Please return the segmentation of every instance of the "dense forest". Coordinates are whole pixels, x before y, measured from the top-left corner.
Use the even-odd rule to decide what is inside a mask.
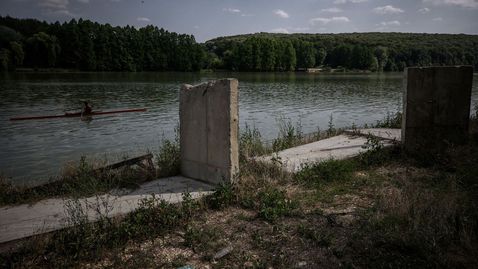
[[[328,68],[338,68],[378,71],[401,71],[408,66],[455,65],[473,65],[477,70],[478,66],[478,36],[474,35],[392,33],[356,33],[334,34],[280,34],[259,33],[248,35],[242,35],[217,38],[206,42],[205,45],[208,51],[217,57],[212,63],[218,68],[242,71],[273,71],[295,70],[320,66]]]
[[[201,44],[197,43],[192,35],[178,34],[153,26],[148,26],[138,29],[132,26],[116,27],[80,19],[62,23],[49,23],[31,19],[19,19],[8,17],[0,17],[0,70],[14,70],[18,67],[37,68],[60,68],[91,71],[195,71],[203,69],[220,69],[238,71],[291,71],[314,67],[378,71],[401,71],[408,66],[451,65],[472,65],[478,70],[478,35],[388,33],[305,34],[280,34],[260,33],[216,38]]]
[[[197,43],[192,35],[183,35],[150,26],[139,29],[130,26],[122,27],[114,27],[108,24],[101,24],[82,19],[69,21],[61,24],[58,22],[51,24],[32,19],[17,19],[9,17],[0,17],[0,69],[12,70],[18,67],[45,68],[62,68],[95,71],[195,71],[202,68],[205,52],[201,45]]]

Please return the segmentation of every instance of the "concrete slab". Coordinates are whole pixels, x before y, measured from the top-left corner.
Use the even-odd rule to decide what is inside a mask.
[[[221,79],[223,80],[212,81],[195,86],[189,85],[182,85],[180,92],[180,136],[181,158],[181,174],[188,177],[198,179],[216,184],[231,181],[239,169],[238,140],[238,124],[239,120],[238,109],[238,81],[234,79]]]
[[[173,203],[178,203],[182,201],[182,193],[188,191],[194,199],[212,193],[213,186],[202,182],[179,176],[174,177],[165,178],[145,183],[138,189],[129,193],[117,194],[111,193],[77,200],[65,199],[49,199],[38,202],[32,205],[9,206],[0,208],[0,243],[3,243],[64,228],[72,225],[69,221],[69,211],[73,209],[79,209],[86,213],[88,220],[92,222],[99,219],[101,215],[111,217],[126,214],[138,208],[141,200],[145,198],[150,198],[153,193],[157,198]]]
[[[394,145],[393,140],[400,141],[400,129],[385,129],[359,129],[354,131],[364,135],[356,135],[348,133],[311,143],[284,150],[272,155],[257,157],[256,160],[260,161],[280,163],[285,170],[291,172],[297,172],[305,165],[312,164],[331,159],[347,159],[358,155],[367,150],[364,147],[367,141],[366,134],[372,134],[382,139],[382,143],[385,147]]]
[[[403,144],[406,151],[413,152],[428,153],[441,151],[447,148],[451,144],[461,144],[467,141],[469,127],[470,105],[473,76],[473,66],[441,66],[439,67],[420,67],[406,68],[405,73],[403,103],[403,111],[402,130]]]

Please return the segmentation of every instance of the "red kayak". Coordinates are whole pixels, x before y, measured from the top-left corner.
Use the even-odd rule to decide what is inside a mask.
[[[66,113],[62,115],[39,116],[22,117],[18,117],[10,118],[11,121],[28,120],[42,119],[61,118],[75,117],[90,116],[99,115],[114,114],[119,113],[140,112],[144,112],[148,110],[145,108],[141,108],[139,109],[127,109],[123,110],[105,111],[95,111],[89,114],[85,115],[84,114],[80,112],[74,113]]]

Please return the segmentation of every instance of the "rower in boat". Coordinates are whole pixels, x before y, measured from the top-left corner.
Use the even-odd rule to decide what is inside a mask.
[[[81,113],[81,117],[79,118],[83,121],[91,122],[92,118],[93,113],[92,108],[88,103],[87,101],[83,101],[83,107]]]
[[[92,114],[92,107],[87,103],[89,102],[85,101],[83,103],[84,105],[82,111],[82,115],[87,116]]]
[[[46,119],[59,118],[63,118],[78,117],[83,118],[84,116],[90,117],[94,115],[107,115],[121,113],[140,112],[144,112],[148,109],[144,108],[125,109],[106,111],[92,111],[91,107],[87,102],[83,102],[86,103],[85,107],[79,112],[69,113],[67,112],[63,114],[59,115],[34,116],[30,116],[16,117],[10,118],[11,121],[29,120]],[[84,112],[89,112],[89,114],[85,115],[86,113]]]

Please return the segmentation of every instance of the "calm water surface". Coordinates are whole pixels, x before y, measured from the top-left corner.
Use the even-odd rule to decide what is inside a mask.
[[[373,123],[400,109],[402,104],[402,74],[322,74],[248,73],[212,73],[208,74],[184,73],[24,73],[20,74],[5,74],[0,77],[0,172],[10,177],[17,183],[40,182],[60,173],[62,167],[69,162],[77,162],[82,157],[114,161],[126,155],[131,156],[149,151],[156,152],[162,139],[174,137],[174,130],[178,123],[178,89],[182,83],[194,84],[217,78],[234,77],[239,79],[240,97],[240,126],[244,127],[246,123],[257,127],[265,140],[273,139],[278,133],[278,119],[282,118],[300,124],[305,133],[327,128],[331,114],[336,127]],[[80,106],[79,100],[89,100],[95,110],[106,110],[145,107],[149,111],[140,113],[129,113],[96,117],[90,122],[81,121],[77,118],[67,118],[13,122],[9,121],[10,117],[28,115],[54,115],[74,110]],[[478,92],[476,82],[473,88],[473,103],[478,103]]]

